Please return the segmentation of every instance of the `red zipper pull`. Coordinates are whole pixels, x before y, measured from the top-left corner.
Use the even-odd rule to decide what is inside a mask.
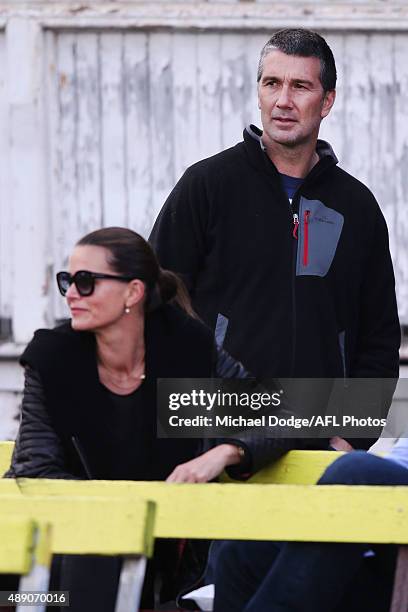
[[[308,264],[309,238],[309,224],[310,210],[306,210],[304,214],[304,226],[303,249],[303,266],[307,266]]]
[[[292,234],[295,239],[298,239],[297,232],[299,224],[299,218],[297,214],[295,213],[293,213],[293,225],[294,225]]]

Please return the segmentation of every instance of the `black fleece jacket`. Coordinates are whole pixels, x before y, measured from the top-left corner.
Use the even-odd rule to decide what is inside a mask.
[[[337,166],[337,159],[328,143],[318,140],[317,149],[320,159],[306,178],[290,204],[281,184],[279,173],[264,151],[260,139],[261,132],[252,126],[244,131],[244,140],[233,147],[194,165],[187,170],[168,198],[155,224],[150,238],[163,267],[176,271],[184,277],[198,313],[214,330],[219,343],[260,379],[293,377],[316,378],[340,377],[393,378],[398,377],[400,333],[396,302],[393,269],[389,250],[386,223],[377,202],[368,188]],[[388,408],[392,393],[384,391],[384,407]]]

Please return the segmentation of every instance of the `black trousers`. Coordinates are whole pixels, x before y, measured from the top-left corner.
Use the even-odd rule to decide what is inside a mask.
[[[274,542],[223,542],[219,549],[215,565],[215,612],[303,612],[358,611],[383,612],[389,609],[396,555],[396,547],[361,544]],[[318,484],[408,485],[408,470],[392,462],[357,450],[341,457],[328,468]],[[371,548],[376,556],[367,556]]]

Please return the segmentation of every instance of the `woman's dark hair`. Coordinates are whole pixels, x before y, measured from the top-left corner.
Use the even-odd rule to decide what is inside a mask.
[[[108,227],[91,232],[77,242],[77,246],[97,246],[105,248],[110,252],[108,263],[118,274],[137,278],[143,281],[146,287],[146,298],[145,307],[147,312],[155,309],[164,303],[175,302],[191,316],[196,317],[187,291],[183,282],[175,273],[161,268],[150,244],[139,234],[129,229],[118,227]]]

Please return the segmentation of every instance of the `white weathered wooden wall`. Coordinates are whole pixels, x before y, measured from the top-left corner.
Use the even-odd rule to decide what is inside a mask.
[[[408,325],[408,171],[408,61],[408,5],[399,2],[343,3],[318,0],[311,2],[196,2],[73,2],[67,1],[19,2],[0,3],[0,316],[12,319],[13,339],[0,347],[0,423],[4,392],[11,404],[22,380],[12,369],[16,354],[38,326],[48,326],[68,313],[55,288],[54,273],[64,267],[73,244],[84,234],[103,225],[126,225],[147,236],[157,213],[174,184],[189,164],[240,141],[243,127],[250,122],[259,123],[256,95],[256,68],[260,48],[275,29],[293,24],[317,28],[327,39],[334,52],[338,69],[338,93],[334,110],[323,126],[321,135],[332,143],[342,166],[373,188],[388,221],[401,320]]]
[[[52,261],[56,270],[64,266],[67,255],[77,239],[90,230],[105,225],[126,225],[147,236],[158,211],[177,180],[188,165],[237,142],[247,122],[258,122],[255,76],[259,51],[266,38],[264,33],[206,32],[101,31],[69,32],[48,30],[45,34],[45,59],[47,87],[45,104],[48,115],[49,170],[50,192],[49,207],[52,217]],[[390,231],[401,317],[408,323],[408,218],[404,213],[408,196],[405,182],[408,139],[408,120],[404,119],[408,90],[408,34],[364,33],[325,34],[337,57],[339,77],[338,97],[332,114],[323,125],[322,135],[333,144],[342,165],[371,187],[377,196],[386,215]],[[58,298],[53,314],[64,316],[64,302]]]

